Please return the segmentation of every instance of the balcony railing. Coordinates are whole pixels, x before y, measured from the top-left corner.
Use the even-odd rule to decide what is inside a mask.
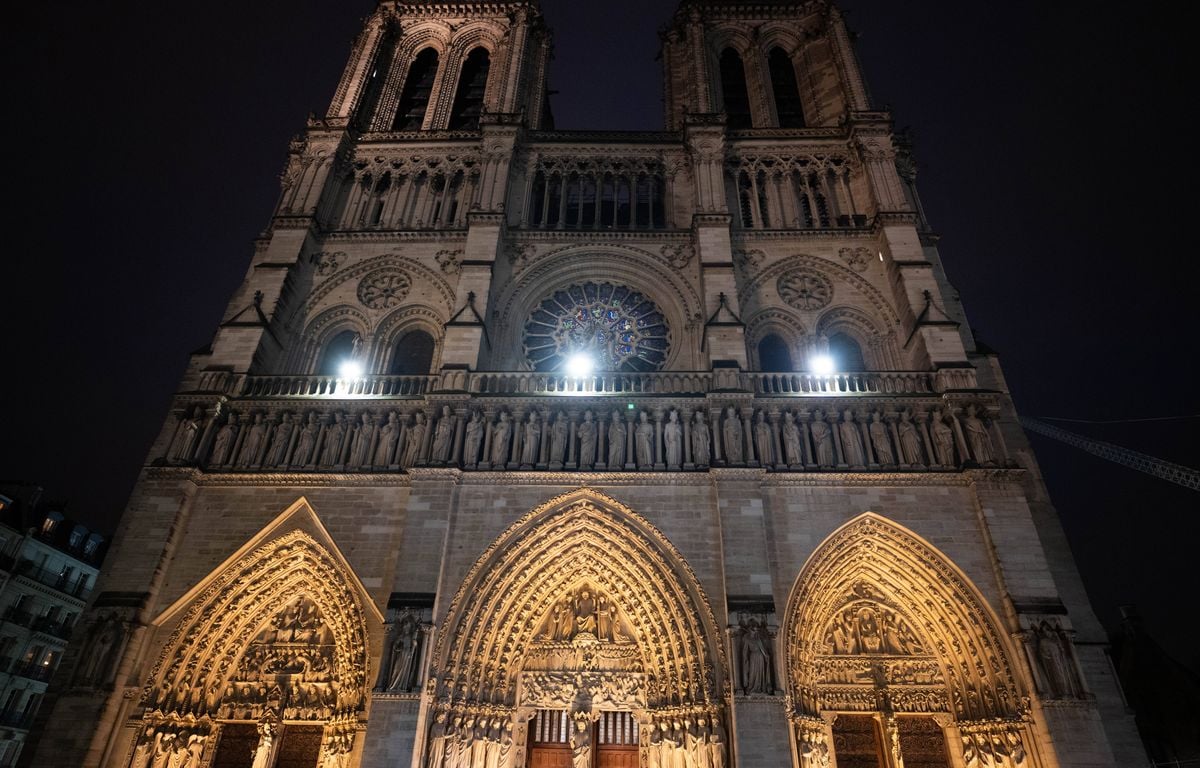
[[[34,662],[22,662],[15,665],[11,671],[12,674],[32,680],[47,682],[51,679],[55,668],[51,665],[47,665]]]
[[[557,373],[517,372],[475,372],[468,375],[468,391],[474,394],[487,395],[533,394],[538,395],[592,395],[665,394],[676,395],[703,394],[712,390],[714,374],[710,372],[605,372],[583,377],[573,377]]]
[[[755,394],[772,395],[901,395],[932,394],[938,392],[934,374],[927,372],[868,372],[822,375],[807,373],[770,373],[751,372],[740,374],[752,382]]]
[[[79,574],[69,574],[35,567],[30,560],[21,560],[16,563],[14,573],[52,588],[66,595],[85,601],[91,590],[79,578]]]
[[[345,379],[335,376],[300,375],[296,376],[250,376],[245,378],[240,392],[240,396],[261,398],[276,397],[410,397],[422,395],[433,389],[438,376],[390,375],[376,375],[353,379]]]

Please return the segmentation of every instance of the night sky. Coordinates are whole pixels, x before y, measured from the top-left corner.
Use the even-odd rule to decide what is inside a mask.
[[[250,260],[252,239],[268,224],[288,139],[302,129],[308,112],[325,110],[370,0],[266,0],[181,3],[27,2],[7,16],[6,71],[9,146],[7,252],[0,260],[2,383],[0,479],[36,481],[80,520],[113,528],[191,351],[206,344]],[[1195,385],[1197,319],[1191,225],[1196,199],[1190,127],[1177,110],[1191,101],[1183,22],[1149,4],[844,1],[874,102],[893,107],[897,124],[914,132],[923,203],[941,240],[941,253],[979,339],[998,351],[1019,409],[1027,415],[1099,420],[1188,415],[1200,411]],[[1038,457],[1100,617],[1112,625],[1120,603],[1137,602],[1149,628],[1180,660],[1200,669],[1195,567],[1200,495],[1035,436]],[[663,121],[656,30],[671,14],[675,0],[543,2],[556,42],[553,107],[559,128],[658,129]],[[1191,466],[1200,466],[1200,418],[1065,427]]]

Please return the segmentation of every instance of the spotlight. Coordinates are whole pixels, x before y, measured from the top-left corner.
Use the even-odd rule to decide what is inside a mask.
[[[817,355],[809,360],[809,367],[812,372],[821,375],[828,375],[834,373],[835,369],[835,363],[832,357],[828,355]]]
[[[591,357],[582,353],[577,353],[568,359],[566,366],[566,370],[568,375],[573,378],[583,378],[591,375],[594,368],[594,363]]]
[[[360,363],[354,360],[346,360],[339,366],[339,376],[341,379],[348,380],[358,379],[362,377],[364,372],[363,367]]]

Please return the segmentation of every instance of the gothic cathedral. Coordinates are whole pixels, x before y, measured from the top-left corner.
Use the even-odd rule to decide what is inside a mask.
[[[546,94],[552,40],[536,0],[380,2],[359,36],[329,108],[290,144],[278,205],[210,346],[194,354],[147,461],[42,721],[37,766],[132,768],[1054,768],[1143,765],[1144,757],[1059,523],[1018,422],[995,356],[976,346],[917,201],[914,163],[886,113],[872,107],[841,14],[831,1],[683,0],[661,31],[665,124],[660,132],[555,131]]]

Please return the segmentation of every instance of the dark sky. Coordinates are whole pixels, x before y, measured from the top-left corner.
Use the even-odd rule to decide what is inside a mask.
[[[0,479],[40,482],[79,518],[112,528],[191,350],[206,344],[249,260],[251,239],[268,223],[288,139],[328,103],[361,20],[373,0],[286,0],[96,3],[25,3],[7,17],[5,81],[8,102],[8,252],[0,259],[2,392]],[[1184,23],[1150,4],[844,0],[875,103],[894,106],[897,125],[915,131],[924,207],[943,238],[940,251],[980,338],[999,351],[1018,407],[1026,414],[1101,420],[1196,413],[1196,307],[1191,222],[1197,197],[1189,126],[1180,111],[1192,100]],[[1151,630],[1182,660],[1198,667],[1196,598],[1195,541],[1199,495],[1034,436],[1034,444],[1100,617],[1111,624],[1119,603],[1137,602]],[[659,128],[662,118],[656,28],[670,16],[675,0],[554,0],[543,5],[556,37],[554,109],[560,128]],[[1115,425],[1077,425],[1078,431],[1198,467],[1200,419]]]

